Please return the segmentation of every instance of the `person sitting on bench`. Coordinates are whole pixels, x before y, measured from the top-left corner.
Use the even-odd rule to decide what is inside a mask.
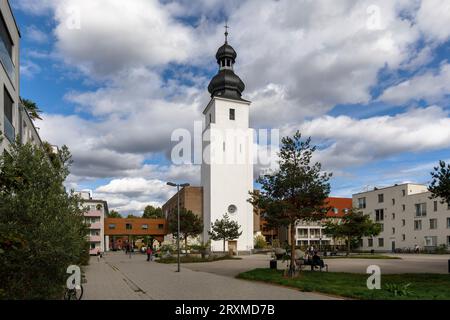
[[[312,264],[311,266],[312,268],[318,266],[321,268],[324,268],[325,266],[324,262],[318,254],[318,252],[316,251],[313,256],[312,259]]]

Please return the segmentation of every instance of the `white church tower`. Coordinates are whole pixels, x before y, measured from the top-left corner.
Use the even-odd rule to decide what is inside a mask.
[[[237,54],[227,41],[228,32],[225,32],[225,44],[218,49],[216,57],[219,68],[218,74],[214,76],[208,87],[211,97],[210,101],[203,112],[205,118],[203,133],[203,158],[201,170],[201,181],[203,188],[203,196],[204,228],[203,239],[208,241],[212,223],[217,219],[221,220],[226,212],[231,220],[237,221],[240,226],[241,236],[237,239],[227,241],[225,251],[231,250],[241,252],[249,252],[253,247],[253,206],[246,200],[250,198],[249,191],[253,191],[253,130],[249,128],[249,112],[250,102],[242,99],[241,95],[245,88],[243,81],[234,73],[233,68]],[[211,251],[223,251],[223,241],[211,241]]]

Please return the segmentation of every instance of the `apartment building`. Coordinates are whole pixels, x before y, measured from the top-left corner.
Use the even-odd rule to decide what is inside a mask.
[[[3,138],[0,144],[0,153],[8,149],[9,144],[13,142],[18,137],[20,142],[25,143],[29,142],[38,145],[42,145],[37,129],[25,108],[20,101],[20,63],[19,59],[21,35],[17,25],[10,6],[8,0],[0,0],[0,79],[0,129]]]
[[[332,238],[328,236],[324,233],[324,222],[329,219],[340,219],[346,215],[352,208],[352,198],[330,197],[326,199],[326,205],[329,209],[324,220],[318,221],[298,221],[296,227],[295,240],[297,246],[306,247],[314,246],[316,248],[321,248],[322,246],[333,245],[344,245],[343,240],[337,239],[335,243]],[[291,244],[290,235],[290,228],[279,228],[279,236],[281,244],[286,243]]]
[[[202,218],[203,216],[203,188],[195,186],[189,186],[182,188],[179,192],[180,204],[180,208],[184,208],[191,211],[195,214]],[[162,207],[163,212],[166,219],[170,213],[176,213],[178,204],[178,198],[177,193],[169,199]]]
[[[76,192],[83,200],[83,207],[87,209],[84,214],[86,223],[89,225],[89,231],[88,235],[90,246],[90,254],[95,255],[99,252],[105,252],[105,241],[104,224],[105,218],[108,212],[108,206],[106,201],[102,200],[93,199],[89,191],[80,191]]]
[[[450,246],[450,206],[446,203],[441,203],[439,199],[430,199],[431,193],[427,190],[427,186],[418,184],[407,183],[383,188],[376,188],[370,191],[358,193],[352,196],[353,206],[370,215],[372,219],[382,225],[382,232],[377,237],[364,238],[362,241],[362,250],[388,251],[393,251],[397,249],[412,249],[417,245],[422,249],[433,249],[440,245]]]

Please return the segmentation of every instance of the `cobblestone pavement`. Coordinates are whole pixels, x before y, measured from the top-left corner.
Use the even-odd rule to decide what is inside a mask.
[[[279,299],[296,300],[309,300],[336,299],[322,294],[301,292],[296,290],[273,285],[232,278],[228,275],[222,275],[209,272],[195,271],[182,265],[180,273],[176,272],[176,265],[169,265],[146,261],[146,256],[138,253],[130,257],[121,252],[110,252],[100,259],[95,257],[91,258],[90,265],[86,267],[86,278],[87,282],[83,284],[84,288],[84,294],[83,299],[90,300],[100,299],[113,300],[124,300],[151,299],[160,300],[164,299],[185,300],[204,300],[208,299],[217,300],[275,300]],[[231,262],[244,262],[244,260]]]

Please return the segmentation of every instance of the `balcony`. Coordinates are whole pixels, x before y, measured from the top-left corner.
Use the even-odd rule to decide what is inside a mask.
[[[88,211],[84,213],[84,216],[87,217],[102,217],[103,215],[103,211],[97,210],[91,210],[93,211]]]
[[[101,236],[89,236],[89,241],[92,242],[101,242]]]
[[[102,229],[103,227],[101,222],[94,222],[96,223],[91,223],[89,227],[89,229],[94,229],[99,230],[97,229]]]
[[[15,73],[15,67],[3,41],[0,36],[0,60],[13,85],[15,86],[15,82],[16,78]]]
[[[9,119],[5,116],[4,117],[4,133],[6,137],[9,141],[11,143],[13,143],[15,139],[15,129],[13,125],[11,123]]]

